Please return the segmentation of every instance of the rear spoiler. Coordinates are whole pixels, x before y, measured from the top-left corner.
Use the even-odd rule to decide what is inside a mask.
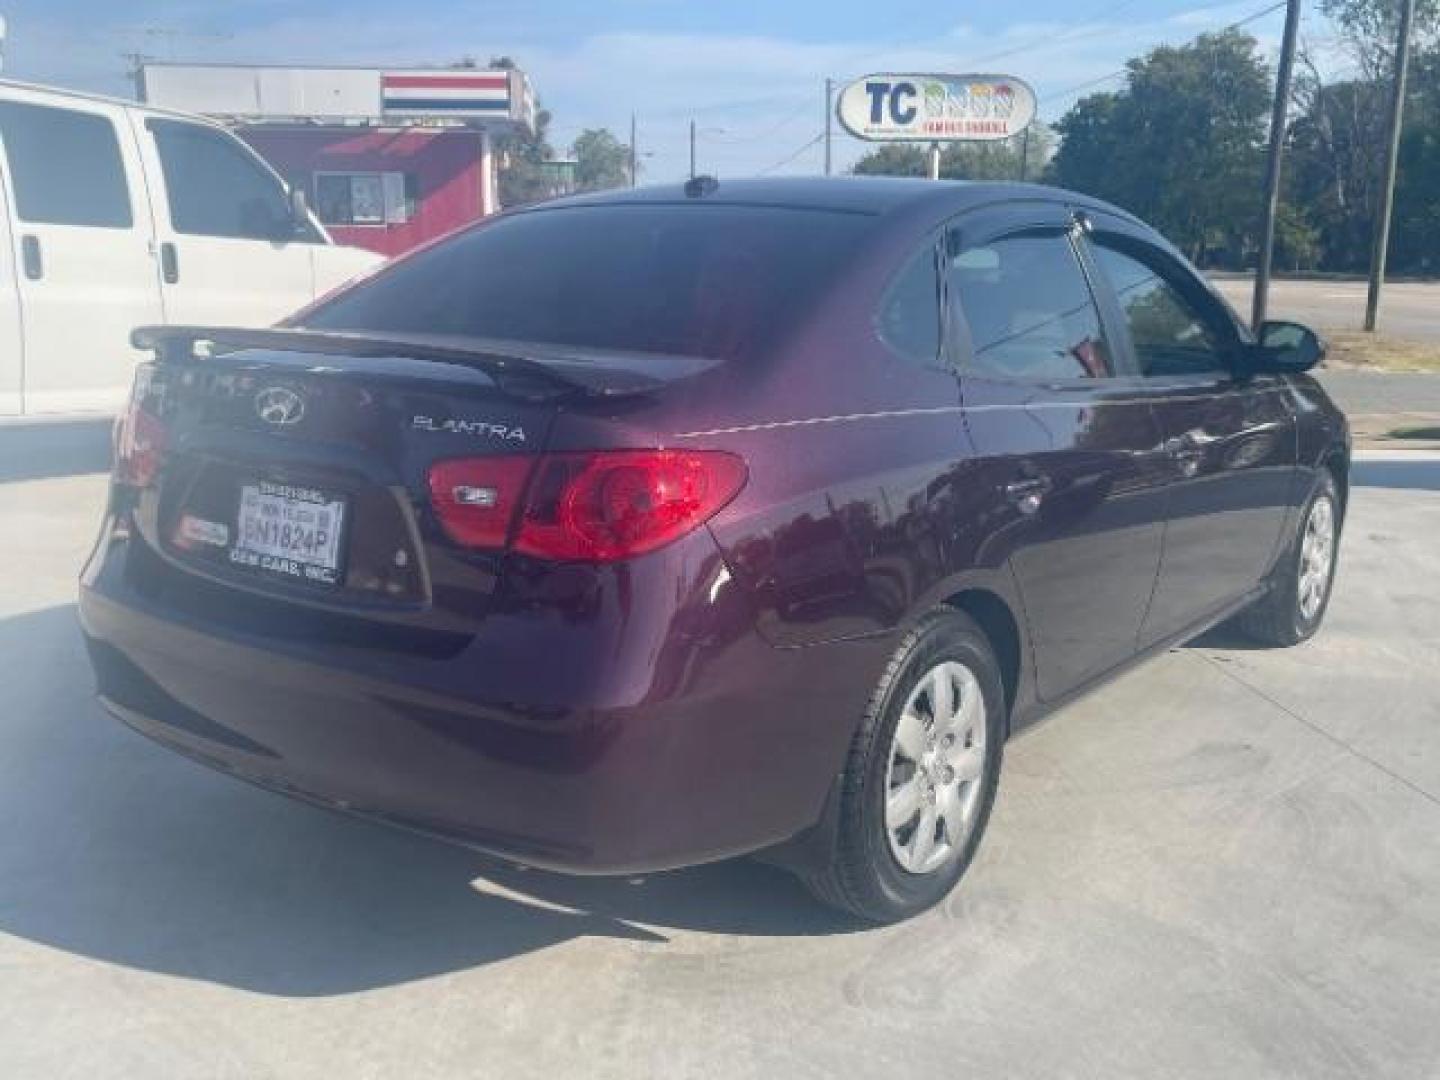
[[[715,367],[718,361],[705,358],[601,351],[571,352],[561,347],[441,335],[294,329],[257,329],[213,326],[161,325],[139,327],[132,332],[131,343],[137,349],[154,352],[161,362],[201,361],[218,353],[256,349],[347,357],[355,360],[409,358],[459,366],[485,373],[504,388],[528,397],[579,396],[612,398],[645,394]]]

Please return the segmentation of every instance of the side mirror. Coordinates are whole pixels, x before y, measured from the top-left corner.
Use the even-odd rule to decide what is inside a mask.
[[[1261,325],[1258,343],[1247,349],[1247,366],[1252,373],[1296,374],[1308,371],[1325,357],[1327,349],[1325,342],[1312,330],[1298,323],[1282,321],[1268,321]]]

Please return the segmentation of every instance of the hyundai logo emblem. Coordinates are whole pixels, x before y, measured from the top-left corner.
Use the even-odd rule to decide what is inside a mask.
[[[295,424],[301,420],[305,411],[305,403],[301,395],[286,387],[280,386],[271,386],[259,391],[254,399],[256,412],[260,419],[270,424],[280,426]]]

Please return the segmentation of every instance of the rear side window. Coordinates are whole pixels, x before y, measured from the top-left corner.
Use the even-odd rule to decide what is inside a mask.
[[[431,333],[640,352],[734,359],[767,344],[790,325],[846,263],[875,218],[834,212],[718,204],[702,205],[624,204],[541,209],[498,218],[400,262],[373,279],[345,292],[309,316],[307,325],[317,328]]]
[[[1206,313],[1199,304],[1187,296],[1159,268],[1102,240],[1094,245],[1097,262],[1114,289],[1127,322],[1137,364],[1142,375],[1157,376],[1218,373],[1227,370],[1228,336],[1220,319]]]
[[[11,176],[18,217],[24,222],[107,228],[129,229],[133,223],[130,198],[115,128],[110,119],[93,113],[13,102],[0,102],[0,131]]]
[[[966,370],[1008,378],[1058,380],[1108,377],[1112,372],[1110,355],[1090,289],[1068,237],[1060,232],[1017,235],[958,250],[948,261],[951,295],[957,295],[971,335],[971,351],[964,364]]]
[[[940,338],[939,282],[933,244],[916,256],[893,283],[882,304],[879,325],[881,337],[900,355],[921,364],[935,364],[939,358]]]
[[[180,234],[260,240],[291,239],[291,214],[287,195],[278,181],[228,135],[203,126],[179,121],[151,119],[146,123],[154,138],[166,186],[172,228]],[[308,229],[305,235],[292,238],[314,242],[315,238]]]

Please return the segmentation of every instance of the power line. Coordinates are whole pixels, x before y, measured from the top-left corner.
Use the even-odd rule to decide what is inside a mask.
[[[821,142],[825,134],[821,132],[802,145],[793,152],[780,160],[765,168],[758,171],[755,175],[766,175],[791,163],[807,150]]]
[[[1280,0],[1241,19],[1213,30],[1203,31],[1188,41],[1192,42],[1205,34],[1220,33],[1240,28],[1267,16],[1287,6],[1287,0]],[[1050,93],[1039,99],[1041,104],[1062,98],[1093,86],[1124,76],[1128,73],[1128,69],[1121,69],[1099,77]]]

